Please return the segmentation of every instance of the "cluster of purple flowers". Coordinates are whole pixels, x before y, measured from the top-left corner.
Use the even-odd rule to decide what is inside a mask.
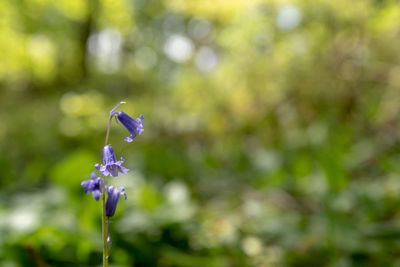
[[[117,177],[119,173],[128,173],[130,170],[122,166],[124,159],[122,158],[118,162],[113,149],[110,144],[103,147],[103,165],[99,164],[95,164],[95,168],[99,173],[105,177],[110,176]],[[118,121],[130,132],[130,136],[124,139],[126,143],[132,142],[135,137],[143,132],[144,117],[142,115],[136,120],[132,118],[124,112],[115,112],[116,108],[121,104],[120,102],[110,113],[110,121],[114,116],[118,123]],[[105,185],[105,191],[108,195],[106,203],[106,215],[108,218],[114,216],[119,198],[122,194],[126,197],[123,186],[118,189],[108,185],[106,180]],[[94,171],[91,176],[92,180],[83,181],[81,184],[86,194],[91,193],[97,202],[98,201],[102,192],[102,178],[98,176],[96,171]]]

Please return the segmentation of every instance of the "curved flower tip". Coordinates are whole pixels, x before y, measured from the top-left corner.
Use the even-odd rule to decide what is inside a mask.
[[[121,157],[121,161],[117,161],[115,154],[111,146],[107,145],[103,147],[103,161],[104,165],[96,164],[95,163],[95,168],[98,170],[105,176],[112,175],[110,176],[116,177],[118,176],[118,172],[126,174],[130,170],[122,166],[123,161],[125,160]]]
[[[121,111],[115,114],[117,118],[125,128],[129,131],[131,135],[130,136],[125,138],[124,141],[130,143],[128,142],[132,142],[135,137],[143,132],[144,118],[143,114],[137,119],[136,120],[131,117],[125,113]]]
[[[120,196],[123,195],[125,196],[125,200],[126,198],[126,194],[124,188],[122,187],[118,189],[117,189],[112,186],[109,186],[107,190],[108,197],[106,203],[106,216],[108,217],[112,217],[115,213],[118,201]]]
[[[125,104],[127,102],[122,101],[118,103],[110,112],[110,117],[114,116],[115,115],[115,111],[121,104]]]
[[[102,191],[102,180],[99,176],[98,178],[96,172],[92,172],[91,177],[93,179],[84,181],[81,184],[81,186],[85,188],[84,191],[87,194],[91,192],[96,201],[98,201],[101,193]]]

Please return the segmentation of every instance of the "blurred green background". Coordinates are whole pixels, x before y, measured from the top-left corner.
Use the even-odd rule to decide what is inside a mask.
[[[108,181],[112,185],[125,187],[129,199],[120,201],[110,228],[113,241],[110,260],[111,266],[175,266],[179,267],[282,266],[400,266],[400,116],[400,6],[398,1],[338,1],[186,0],[2,0],[0,8],[0,266],[101,266],[101,204],[84,193],[79,182],[89,179],[94,163],[101,163],[108,112],[119,100],[128,102],[120,108],[135,118],[141,114],[145,116],[144,133],[128,145],[122,141],[129,133],[121,126],[113,123],[110,140],[118,157],[123,156],[131,172]]]

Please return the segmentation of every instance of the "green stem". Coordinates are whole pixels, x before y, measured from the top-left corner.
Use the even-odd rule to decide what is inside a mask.
[[[114,117],[110,116],[108,124],[106,136],[105,141],[105,145],[109,144],[108,143],[108,140],[111,126],[112,118]]]
[[[106,221],[106,205],[105,194],[106,196],[105,187],[105,182],[106,180],[104,176],[102,176],[102,229],[103,249],[103,267],[108,267],[108,245],[107,241],[108,233],[108,221]],[[124,102],[119,102],[119,104],[114,108],[110,114],[107,130],[105,140],[105,145],[107,145],[112,121],[114,115],[112,114],[115,109],[120,105],[126,103]]]
[[[103,267],[108,267],[108,249],[107,238],[106,219],[106,208],[105,203],[106,205],[105,198],[105,177],[102,177],[102,221],[102,227],[103,247]]]
[[[105,182],[106,180],[104,176],[102,176],[102,225],[102,229],[103,249],[103,267],[108,267],[108,248],[107,237],[106,216],[106,205],[105,194],[106,196],[105,187]],[[108,124],[106,136],[105,141],[105,145],[107,145],[111,126],[112,118],[114,117],[110,116]]]

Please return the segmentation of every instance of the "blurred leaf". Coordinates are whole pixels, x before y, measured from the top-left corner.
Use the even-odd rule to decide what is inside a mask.
[[[87,151],[83,150],[79,150],[72,153],[65,158],[52,168],[51,172],[51,176],[53,181],[62,185],[70,187],[76,187],[80,186],[81,180],[90,180],[90,173],[95,170],[94,165],[96,162],[96,157],[91,153]]]

